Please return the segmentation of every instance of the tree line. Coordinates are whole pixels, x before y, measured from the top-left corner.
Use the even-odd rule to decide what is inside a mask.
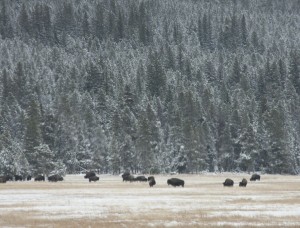
[[[93,169],[105,173],[118,173],[123,171],[155,173],[175,171],[185,173],[208,171],[237,171],[298,174],[300,162],[299,141],[300,126],[299,121],[300,68],[299,39],[300,1],[261,0],[222,1],[190,0],[185,1],[175,0],[111,0],[73,1],[45,0],[12,1],[2,0],[0,6],[0,65],[2,70],[0,77],[0,173],[45,173],[45,163],[48,170],[64,169],[71,173],[84,169]]]

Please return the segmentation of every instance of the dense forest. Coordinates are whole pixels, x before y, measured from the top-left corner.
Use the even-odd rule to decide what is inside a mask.
[[[247,172],[258,171],[266,173],[299,174],[300,168],[300,0],[294,0],[70,0],[2,0],[0,6],[0,173],[39,173],[64,171],[72,173],[82,170],[97,170],[102,173],[118,173],[124,171],[154,173],[178,172],[183,173],[230,171],[235,172]]]

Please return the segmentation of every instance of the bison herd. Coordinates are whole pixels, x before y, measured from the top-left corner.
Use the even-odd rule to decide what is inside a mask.
[[[4,176],[0,176],[0,183],[6,183],[7,181],[11,181],[15,180],[16,181],[24,181],[28,180],[27,181],[31,180],[32,177],[30,175],[26,176],[16,175],[2,175]]]
[[[131,174],[128,172],[124,172],[122,175],[123,182],[148,182],[149,186],[152,187],[157,184],[156,183],[154,176],[150,176],[147,178],[144,176],[135,176]],[[2,175],[4,176],[0,176],[0,183],[5,183],[8,181],[14,181],[12,180],[19,181],[29,181],[33,178],[32,177],[31,175],[26,176],[14,175],[15,176],[9,175]],[[182,180],[178,178],[172,178],[167,180],[167,184],[172,186],[175,187],[179,186],[184,187],[185,183],[184,180]],[[89,182],[94,182],[99,181],[99,178],[94,171],[90,171],[85,174],[84,178],[89,180]],[[48,177],[48,181],[51,182],[55,182],[62,181],[64,180],[62,176],[57,174]],[[231,187],[234,185],[234,181],[232,179],[228,178],[223,182],[223,187]],[[250,181],[254,181],[259,180],[260,182],[260,175],[256,174],[253,174],[250,179]],[[42,175],[39,175],[35,176],[34,181],[45,181],[45,177]],[[239,181],[239,186],[242,187],[246,187],[247,185],[247,181],[244,177],[240,183]]]
[[[18,175],[2,175],[4,176],[0,176],[0,183],[6,183],[8,181],[31,181],[32,177],[31,175],[24,176]],[[51,182],[63,181],[63,177],[60,175],[56,174],[48,177],[48,181]],[[34,181],[45,181],[45,176],[41,175],[38,175],[34,177]]]
[[[228,178],[223,182],[223,186],[232,187],[234,185],[234,181],[232,179]],[[254,181],[259,180],[260,182],[260,175],[256,174],[253,174],[250,179],[250,181]],[[239,187],[246,187],[247,185],[247,181],[244,177],[240,183],[239,181]]]

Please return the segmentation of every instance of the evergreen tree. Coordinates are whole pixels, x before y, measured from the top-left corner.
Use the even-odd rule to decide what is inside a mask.
[[[229,80],[229,84],[230,86],[234,86],[238,83],[240,82],[241,76],[241,71],[240,64],[237,57],[236,57],[233,64],[232,69],[232,71],[231,76]]]
[[[162,65],[159,56],[157,52],[155,52],[149,54],[149,62],[147,68],[147,79],[146,86],[151,96],[159,96],[163,94],[165,86],[166,86],[166,78],[163,66]]]
[[[9,96],[13,95],[15,92],[14,88],[14,84],[9,75],[6,69],[3,69],[2,76],[2,103],[7,103],[8,105]]]
[[[146,172],[148,173],[150,171],[151,165],[154,160],[153,154],[151,152],[151,147],[150,124],[148,120],[145,116],[141,116],[141,117],[138,122],[138,135],[136,147],[137,147],[137,151],[139,152],[138,156],[138,160],[139,168],[142,172]]]
[[[241,35],[240,40],[241,38],[241,44],[245,47],[247,47],[248,43],[248,34],[246,22],[245,15],[243,15],[241,21]]]
[[[37,101],[33,96],[29,104],[26,122],[26,128],[25,132],[24,141],[25,151],[26,157],[30,165],[36,165],[37,160],[35,159],[33,154],[35,150],[35,147],[39,146],[42,142],[41,128],[41,117],[40,112],[39,105]]]
[[[7,11],[6,0],[3,0],[1,6],[0,21],[0,34],[2,38],[2,39],[13,38],[13,30],[10,19],[9,14]]]
[[[19,102],[23,108],[26,104],[26,97],[27,93],[26,82],[27,81],[26,78],[25,73],[23,67],[23,65],[20,61],[17,65],[17,67],[15,73],[15,77],[16,93],[16,97]]]
[[[123,14],[120,9],[117,20],[115,39],[117,41],[119,41],[125,38],[125,30],[124,19],[125,21]]]
[[[215,83],[217,80],[216,71],[214,66],[212,62],[210,61],[206,61],[205,67],[205,71],[206,77],[208,81],[208,82],[213,83]]]
[[[22,8],[19,15],[18,21],[21,28],[21,32],[26,36],[28,36],[29,35],[31,31],[31,27],[28,13],[26,9],[26,8],[25,4],[22,4]]]
[[[103,3],[98,3],[96,7],[96,11],[95,16],[93,23],[94,31],[95,36],[101,41],[105,38],[106,35],[105,34],[104,17]]]
[[[103,81],[98,68],[93,62],[90,62],[88,66],[87,67],[87,75],[85,85],[85,90],[91,93],[97,93],[102,86],[103,86]]]
[[[82,33],[84,38],[88,38],[90,34],[90,25],[88,15],[86,11],[85,10],[84,15],[82,21]]]
[[[300,71],[299,62],[300,60],[299,55],[296,51],[292,51],[290,52],[289,71],[289,75],[292,82],[298,94],[300,94]]]
[[[49,149],[48,145],[44,144],[40,144],[39,146],[34,147],[34,151],[31,156],[34,162],[34,167],[33,165],[34,173],[37,174],[42,174],[47,177],[51,171],[55,168],[55,164],[53,160],[54,156],[53,152]]]

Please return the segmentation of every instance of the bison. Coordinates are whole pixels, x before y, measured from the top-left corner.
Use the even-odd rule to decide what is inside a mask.
[[[29,175],[26,177],[27,181],[30,181],[32,177],[33,176]]]
[[[156,183],[156,182],[154,178],[152,179],[150,179],[149,182],[149,186],[152,187],[157,184]]]
[[[260,182],[260,175],[256,174],[253,174],[250,179],[250,181],[254,181],[259,180]]]
[[[94,181],[94,182],[99,181],[99,177],[95,176],[91,176],[89,179],[89,182]]]
[[[15,181],[23,181],[23,177],[20,175],[14,175]]]
[[[6,183],[6,176],[0,176],[0,183]]]
[[[130,175],[127,175],[123,176],[122,174],[123,182],[126,181],[124,182],[131,181],[129,182],[135,181],[135,180],[134,176]]]
[[[242,187],[246,187],[247,185],[247,181],[244,177],[240,183],[239,181],[239,186]]]
[[[13,176],[11,175],[4,175],[4,176],[6,179],[6,181],[13,181]]]
[[[84,178],[89,179],[91,177],[96,176],[95,172],[91,171],[89,172],[87,172],[85,176],[84,177]]]
[[[35,177],[34,181],[45,181],[45,177],[41,175],[39,175]]]
[[[232,187],[234,185],[234,181],[228,178],[227,178],[223,184],[224,188],[225,186]]]
[[[57,174],[53,175],[48,177],[48,181],[52,182],[63,181],[63,177]]]
[[[129,177],[131,176],[129,172],[127,171],[122,174],[123,183],[124,181],[128,181],[131,179]]]
[[[146,177],[144,176],[138,176],[133,180],[141,182],[147,182],[148,181]]]
[[[155,176],[150,176],[146,179],[149,181],[156,178],[153,177]]]
[[[172,179],[168,179],[167,182],[168,185],[172,185],[174,187],[180,186],[184,187],[184,181],[180,179],[176,178],[170,178]]]

